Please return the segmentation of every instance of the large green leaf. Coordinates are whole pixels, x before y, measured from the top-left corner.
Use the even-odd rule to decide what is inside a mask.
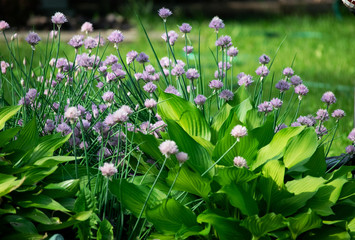
[[[222,107],[214,117],[213,120],[211,127],[212,137],[211,142],[216,143],[219,135],[219,131],[225,121],[226,121],[230,114],[232,107],[228,104],[224,104]]]
[[[10,119],[13,116],[20,110],[22,106],[20,105],[16,105],[18,106],[7,106],[0,109],[0,130],[4,128],[6,121]]]
[[[321,186],[323,186],[326,181],[326,180],[320,177],[319,178],[310,176],[307,176],[301,179],[298,179],[290,181],[288,181],[285,185],[288,191],[295,194],[298,194],[306,192],[308,193],[308,192],[312,193],[317,191]]]
[[[158,112],[165,122],[168,120],[172,120],[177,122],[189,135],[194,136],[198,136],[203,138],[209,141],[211,140],[211,133],[210,128],[208,124],[202,114],[200,110],[196,108],[193,104],[189,102],[184,99],[169,93],[160,92],[159,97]]]
[[[148,221],[152,222],[155,228],[159,231],[166,234],[173,234],[180,230],[183,226],[190,227],[197,225],[196,217],[194,213],[189,209],[174,199],[167,199],[157,206],[153,208],[146,208],[146,216]]]
[[[4,131],[0,132],[0,147],[2,147],[10,141],[18,132],[21,128],[19,127],[13,127],[15,128],[11,128]]]
[[[264,216],[260,218],[260,217],[256,215],[247,217],[243,222],[242,220],[241,226],[245,227],[246,228],[252,233],[254,237],[258,238],[264,236],[265,234],[278,229],[282,228],[286,226],[286,221],[283,216],[279,214],[277,215],[274,213],[269,213]]]
[[[246,240],[252,239],[250,233],[240,226],[240,222],[234,218],[230,218],[222,216],[210,210],[206,210],[197,217],[197,221],[200,223],[207,223],[212,225],[216,231],[218,236],[218,239],[225,240],[231,240],[235,239],[241,240],[245,239]]]
[[[262,173],[264,177],[271,178],[279,187],[283,187],[284,185],[285,167],[283,163],[281,161],[277,160],[271,160],[264,165],[262,169]]]
[[[140,216],[139,215],[147,198],[148,194],[150,190],[150,187],[141,185],[136,185],[131,183],[124,179],[120,180],[113,180],[109,182],[109,189],[112,194],[129,210],[136,216]],[[166,196],[166,195],[159,191],[154,189],[147,203],[150,208],[160,203]],[[146,217],[144,211],[142,217]]]
[[[58,222],[60,223],[50,225],[46,225],[42,224],[38,225],[38,230],[42,232],[43,231],[50,231],[63,229],[68,228],[72,226],[77,223],[86,221],[87,220],[92,216],[93,212],[91,211],[86,211],[75,214],[75,215],[70,217],[67,221],[63,222]]]
[[[36,222],[41,223],[46,225],[55,224],[57,223],[51,219],[42,211],[36,208],[30,208],[28,209],[24,209],[21,213],[21,215]]]
[[[302,240],[314,240],[316,235],[316,239],[327,240],[351,240],[351,237],[349,233],[343,229],[336,227],[322,225],[324,226],[322,228],[313,230],[302,235]]]
[[[251,99],[246,99],[243,101],[234,108],[238,118],[242,123],[247,124],[247,118],[248,112],[252,110],[253,109],[252,104],[250,100]]]
[[[306,213],[299,214],[294,217],[290,218],[287,219],[289,223],[288,226],[291,232],[293,240],[294,239],[295,239],[301,234],[312,229],[318,228],[322,226],[322,219],[315,214],[315,213],[310,210]]]
[[[40,208],[52,210],[65,212],[69,212],[69,210],[64,207],[56,201],[53,199],[43,194],[37,195],[30,195],[26,194],[28,195],[21,195],[21,198],[17,200],[18,205],[25,208],[35,207],[36,208]]]
[[[228,185],[232,183],[241,183],[250,181],[258,177],[259,175],[252,172],[246,168],[229,167],[221,166],[216,167],[217,173],[214,178],[220,185],[225,186],[223,185]]]
[[[283,155],[287,144],[290,139],[300,133],[304,128],[305,127],[290,127],[281,130],[275,134],[275,135],[270,143],[261,149],[259,151],[257,155],[256,161],[250,166],[252,170],[253,170],[257,168],[266,162],[270,160],[276,159],[280,159]]]
[[[211,190],[210,183],[211,181],[205,178],[201,177],[199,173],[194,172],[188,169],[187,165],[183,165],[177,178],[174,187],[175,190],[185,191],[205,198],[207,197]],[[177,174],[178,170],[176,168],[174,169],[170,169],[168,176],[169,177],[165,180],[171,185],[175,178]]]
[[[17,232],[24,233],[38,233],[37,229],[36,228],[32,222],[25,218],[21,216],[17,215],[8,215],[4,217],[4,220],[10,224]]]
[[[23,178],[21,179],[17,179],[17,177],[11,175],[3,174],[0,173],[0,197],[1,197],[7,194],[12,191],[21,186],[25,179]]]
[[[49,184],[44,187],[44,193],[49,196],[53,198],[71,197],[75,196],[79,189],[79,179],[72,179],[70,180],[65,181],[58,183],[53,183]]]
[[[166,122],[168,126],[168,132],[171,139],[175,141],[179,148],[179,151],[185,152],[188,154],[189,158],[185,163],[196,171],[200,174],[202,174],[208,169],[212,166],[212,161],[211,156],[205,148],[198,143],[184,131],[184,129],[175,122],[168,119]],[[212,168],[206,176],[214,176],[214,169]]]
[[[75,157],[73,156],[49,156],[51,157],[46,157],[39,159],[32,164],[37,166],[44,167],[52,167],[57,165],[61,163],[65,163],[70,161],[74,161],[75,159]],[[77,159],[80,159],[82,157],[77,157]]]
[[[291,172],[294,167],[297,172],[297,168],[302,165],[310,159],[317,149],[318,144],[317,141],[317,135],[313,128],[306,128],[299,134],[291,139],[288,143],[284,154],[283,159],[285,165]]]
[[[35,184],[46,177],[52,174],[57,168],[57,166],[53,166],[55,167],[30,167],[28,170],[21,174],[21,176],[25,178],[24,184],[28,185],[32,185]]]
[[[250,95],[247,89],[244,85],[241,85],[234,93],[234,98],[230,101],[228,101],[228,104],[232,106],[235,106],[239,104],[245,100],[249,98]]]
[[[324,145],[320,145],[310,159],[303,165],[308,170],[303,173],[306,175],[314,176],[316,177],[320,177],[324,176],[325,172],[327,168],[327,165],[325,161]]]
[[[259,212],[257,203],[253,196],[254,193],[250,189],[248,184],[236,184],[232,183],[232,184],[224,186],[220,191],[221,192],[226,193],[231,205],[239,209],[245,215],[250,216],[256,214]]]
[[[114,238],[113,232],[113,228],[110,222],[106,219],[104,219],[100,224],[97,234],[97,240],[113,240]]]

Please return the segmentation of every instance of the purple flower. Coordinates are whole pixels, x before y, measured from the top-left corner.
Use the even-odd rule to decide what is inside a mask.
[[[106,161],[102,167],[99,167],[99,169],[104,177],[110,177],[117,173],[117,169],[114,165],[113,163],[108,163]]]
[[[105,66],[110,65],[112,65],[118,62],[118,59],[115,55],[111,54],[108,56],[107,56],[104,62],[104,64]],[[122,67],[121,68],[122,70]]]
[[[85,32],[87,34],[89,32],[93,32],[93,27],[92,23],[88,22],[84,22],[81,27],[81,32]]]
[[[227,62],[226,62],[224,63],[223,64],[224,70],[229,70],[231,68],[231,64]],[[221,71],[222,69],[222,62],[219,62],[218,65],[218,67]]]
[[[320,109],[317,111],[317,115],[315,119],[322,121],[327,121],[329,119],[329,115],[326,109]]]
[[[282,106],[283,102],[284,101],[282,101],[278,98],[273,98],[270,102],[272,106],[276,109],[280,108]]]
[[[273,104],[272,106],[271,102],[266,101],[258,105],[258,111],[260,112],[267,113],[273,111]]]
[[[240,86],[245,85],[245,87],[247,87],[253,83],[252,76],[250,75],[246,75],[243,73],[242,73],[238,75],[238,85]]]
[[[293,122],[292,124],[291,122],[291,127],[297,127],[302,125],[298,122]]]
[[[170,140],[165,140],[164,142],[159,145],[159,149],[162,154],[167,158],[171,157],[170,156],[170,155],[177,154],[179,152],[178,147],[174,141]]]
[[[354,155],[355,153],[355,147],[352,145],[350,145],[346,147],[346,153],[350,155]]]
[[[164,68],[168,68],[171,64],[171,62],[168,57],[163,57],[160,61],[160,65]]]
[[[143,86],[144,91],[148,92],[149,93],[153,93],[157,88],[157,87],[154,83],[150,82],[149,82]]]
[[[184,46],[183,49],[183,51],[187,53],[188,54],[192,53],[194,48],[191,46]]]
[[[171,85],[169,85],[165,90],[164,92],[166,93],[170,93],[175,95],[177,96],[181,96],[181,95],[175,87]]]
[[[333,111],[332,116],[332,117],[337,119],[338,120],[344,117],[345,116],[345,112],[344,111],[340,109],[337,109]]]
[[[225,77],[225,72],[220,71],[216,70],[214,74],[214,77],[220,79]]]
[[[130,64],[137,58],[138,54],[136,51],[131,51],[127,53],[126,57],[126,61],[128,65]]]
[[[263,65],[264,66],[257,67],[259,68],[255,71],[257,75],[261,76],[262,77],[266,77],[269,73],[269,68],[268,70],[267,66]]]
[[[44,127],[44,131],[47,133],[51,133],[55,128],[54,121],[49,119],[47,119]]]
[[[336,98],[333,92],[329,91],[327,92],[325,92],[322,97],[321,100],[322,101],[329,105],[332,104],[334,104],[336,102]]]
[[[241,125],[237,125],[232,129],[231,134],[231,136],[237,139],[238,143],[239,142],[241,137],[247,136],[248,134],[247,128]]]
[[[4,31],[5,30],[10,28],[9,24],[5,21],[1,20],[0,23],[0,32]]]
[[[84,42],[84,47],[87,49],[93,49],[97,47],[98,46],[98,42],[96,41],[97,40],[91,37],[87,37]]]
[[[327,134],[328,132],[326,128],[326,126],[325,128],[322,124],[321,126],[317,126],[315,129],[315,131],[318,136],[319,137],[320,137]]]
[[[224,21],[222,20],[217,16],[215,16],[211,21],[209,24],[209,28],[211,28],[215,29],[216,32],[220,31],[219,30],[219,29],[223,29],[225,26],[226,25],[222,22]]]
[[[200,105],[200,106],[204,104],[207,98],[203,95],[197,95],[195,99],[194,98],[194,103],[195,101],[196,105]]]
[[[297,122],[301,124],[301,125],[305,125],[311,127],[309,126],[314,126],[316,123],[315,119],[313,118],[315,117],[309,116],[300,116],[297,120]]]
[[[137,56],[136,61],[143,64],[144,63],[149,62],[149,56],[143,52],[142,52]]]
[[[105,102],[112,103],[114,99],[114,93],[110,91],[108,91],[104,93],[102,97],[102,98]]]
[[[81,114],[76,107],[71,107],[67,108],[67,109],[64,114],[64,117],[69,120],[72,124],[79,118]]]
[[[283,92],[287,91],[290,87],[290,83],[289,83],[285,80],[281,80],[274,86],[278,89],[282,92]]]
[[[283,75],[287,77],[290,77],[294,75],[294,72],[292,68],[288,67],[283,70]]]
[[[230,36],[222,36],[218,38],[215,43],[216,46],[219,46],[223,48],[227,48],[231,46],[232,44],[231,40],[232,42],[232,40]]]
[[[169,9],[162,7],[164,8],[162,8],[158,10],[158,14],[165,22],[166,20],[166,18],[172,15],[172,13]]]
[[[59,27],[66,22],[68,22],[68,21],[64,14],[60,12],[56,12],[52,17],[51,19],[52,23],[59,25],[57,26]]]
[[[270,57],[265,54],[264,54],[260,56],[259,59],[259,63],[262,64],[268,64],[270,61]]]
[[[61,69],[61,70],[66,67],[67,67],[69,63],[67,59],[63,58],[59,58],[58,60],[57,58],[56,68]]]
[[[49,35],[51,39],[56,38],[58,35],[58,31],[54,30],[52,30]]]
[[[243,157],[239,156],[238,156],[234,158],[233,161],[234,166],[238,168],[247,168],[247,169],[249,168],[246,161]]]
[[[188,23],[183,23],[179,28],[182,33],[190,33],[190,32],[192,28]]]
[[[200,77],[200,75],[196,69],[192,68],[191,68],[187,70],[186,74],[186,78],[192,80],[196,79]]]
[[[124,38],[123,34],[118,30],[113,31],[110,35],[109,35],[107,39],[112,43],[114,43],[114,47],[116,48],[118,47],[117,44],[123,42]]]
[[[29,89],[25,96],[30,102],[34,102],[34,101],[37,96],[37,90],[35,89]]]
[[[34,32],[30,32],[26,38],[26,40],[32,47],[34,50],[34,46],[38,44],[41,39],[38,34]]]
[[[219,80],[213,80],[209,83],[209,87],[212,89],[217,90],[222,88],[223,87],[223,83]]]
[[[298,75],[295,75],[291,77],[290,80],[291,84],[295,86],[297,86],[301,84],[302,84],[303,81],[302,80]]]
[[[184,68],[183,67],[179,65],[175,65],[173,69],[171,70],[171,74],[174,76],[180,76],[184,74],[185,72]]]
[[[84,41],[84,36],[82,35],[75,35],[69,40],[68,44],[77,49],[81,47],[84,44],[83,39]]]
[[[57,132],[62,133],[64,134],[62,135],[67,135],[71,133],[72,131],[72,130],[69,125],[64,122],[60,124],[59,123],[56,129]]]
[[[235,57],[237,56],[239,52],[237,48],[232,46],[227,50],[227,55],[230,57]]]
[[[355,128],[349,133],[348,138],[349,140],[355,143]]]
[[[87,55],[89,54],[84,53],[82,54],[77,56],[77,64],[82,67],[88,68],[92,68],[94,65],[96,59],[96,63],[97,65],[100,61],[99,57],[94,55],[92,56]]]
[[[294,90],[295,90],[295,93],[301,96],[305,96],[309,91],[307,87],[305,85],[301,84],[300,84],[296,86]]]
[[[180,165],[180,166],[186,162],[189,158],[187,153],[183,152],[179,152],[175,155]]]
[[[168,32],[169,43],[172,47],[173,46],[178,38],[178,34],[174,31],[172,30]],[[167,37],[166,33],[163,33],[161,37],[163,38],[166,43],[167,41]]]
[[[234,95],[233,92],[232,92],[229,90],[223,90],[219,95],[219,97],[225,100],[225,101],[229,101],[233,99]]]
[[[3,61],[1,61],[0,64],[2,74],[6,74],[6,69],[10,66],[7,62]]]
[[[155,73],[155,69],[152,65],[148,65],[146,66],[145,67],[145,71],[149,73],[150,74],[154,74]]]
[[[281,124],[277,126],[276,125],[275,132],[275,133],[283,129],[289,127],[285,124],[283,123]]]
[[[98,46],[104,46],[105,44],[105,39],[99,35],[98,34],[95,38],[96,42],[97,42]]]
[[[151,109],[156,107],[157,103],[154,99],[146,99],[144,104],[146,108]]]

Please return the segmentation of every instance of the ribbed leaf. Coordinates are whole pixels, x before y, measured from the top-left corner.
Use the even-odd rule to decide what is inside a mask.
[[[0,197],[1,197],[11,192],[17,188],[21,186],[25,179],[17,179],[17,177],[11,175],[3,174],[0,173]]]
[[[92,211],[84,211],[86,212],[82,212],[75,214],[76,215],[70,217],[67,221],[61,223],[49,225],[40,224],[38,227],[38,230],[42,232],[43,231],[50,231],[63,229],[68,228],[72,226],[77,223],[83,222],[89,219],[92,215],[93,214]]]
[[[315,213],[310,210],[306,213],[299,214],[294,217],[290,218],[287,219],[289,223],[288,228],[290,229],[293,239],[295,239],[301,234],[312,229],[318,228],[322,226],[322,219],[315,214]]]
[[[325,172],[327,168],[327,165],[325,161],[324,145],[320,145],[310,159],[303,165],[308,170],[303,173],[306,175],[314,176],[316,177],[320,177],[324,176]]]
[[[20,110],[22,106],[20,105],[16,105],[18,106],[7,106],[0,109],[0,130],[2,130],[4,128],[6,121],[10,119],[13,116]]]
[[[246,168],[229,167],[219,166],[215,169],[217,169],[217,173],[214,178],[220,185],[225,186],[223,185],[228,185],[232,183],[241,183],[250,181],[258,177],[259,175],[252,172]]]
[[[235,91],[233,100],[229,101],[228,102],[229,105],[234,106],[238,105],[239,104],[248,98],[249,98],[250,95],[247,90],[245,86],[243,85],[242,85]]]
[[[104,219],[100,224],[97,234],[97,240],[113,240],[114,238],[113,232],[113,228],[110,222],[106,219]]]
[[[2,147],[10,141],[18,132],[21,128],[19,127],[13,127],[15,128],[11,128],[4,131],[0,132],[0,147]]]
[[[34,207],[52,210],[60,211],[65,212],[69,212],[69,211],[56,201],[53,199],[43,194],[39,194],[41,195],[30,195],[24,196],[22,195],[20,199],[18,199],[17,203],[22,207],[27,208]]]
[[[213,119],[213,122],[211,126],[212,138],[211,142],[216,143],[217,141],[217,139],[219,135],[219,131],[223,124],[229,116],[232,108],[229,104],[224,104]]]
[[[4,220],[10,224],[14,229],[16,231],[22,233],[30,233],[34,234],[38,233],[37,229],[36,228],[32,222],[21,216],[17,215],[8,215],[4,217]]]
[[[71,179],[73,180],[69,180],[58,183],[53,183],[49,184],[44,187],[44,193],[49,196],[53,198],[71,197],[75,196],[79,189],[79,179]]]
[[[32,208],[25,210],[22,213],[21,211],[21,215],[36,222],[48,225],[53,224],[57,224],[57,223],[51,220],[45,213],[40,210],[36,208]]]

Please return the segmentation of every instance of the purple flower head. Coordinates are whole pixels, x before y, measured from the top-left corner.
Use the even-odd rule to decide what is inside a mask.
[[[185,67],[186,64],[181,60],[177,59],[176,62],[176,64],[181,66],[184,67]]]
[[[187,70],[186,74],[186,78],[191,79],[189,80],[193,80],[196,79],[200,77],[200,75],[196,69],[192,68],[191,68]]]
[[[102,36],[98,35],[95,37],[96,43],[97,41],[98,46],[104,46],[105,44],[105,40]]]
[[[311,116],[300,116],[297,120],[297,122],[301,124],[301,125],[305,125],[309,127],[312,126],[314,126],[316,123],[315,119]]]
[[[225,100],[226,101],[228,101],[233,100],[234,96],[233,92],[229,90],[223,90],[219,95],[219,97]]]
[[[164,68],[168,68],[171,64],[172,66],[172,64],[168,57],[163,57],[160,61],[160,65]]]
[[[6,69],[10,66],[9,63],[5,62],[6,61],[1,61],[0,64],[2,74],[6,74]]]
[[[236,57],[238,55],[239,51],[236,47],[231,46],[227,51],[227,55],[230,57]]]
[[[168,32],[169,43],[172,47],[173,46],[178,38],[178,34],[174,31],[172,30]],[[161,37],[163,38],[166,43],[167,41],[167,37],[166,33],[163,33]]]
[[[137,58],[138,54],[136,51],[131,51],[127,53],[126,57],[126,61],[128,65],[132,63],[133,63],[133,61]]]
[[[99,107],[100,112],[102,113],[107,109],[107,105],[103,104],[100,104]]]
[[[162,8],[158,10],[158,14],[165,22],[166,20],[166,18],[172,15],[172,13],[169,9],[162,7],[164,8]]]
[[[225,23],[224,25],[222,18],[221,20],[218,16],[215,16],[211,21],[209,24],[209,28],[211,28],[215,29],[216,32],[220,31],[219,30],[219,29],[223,29],[225,27]]]
[[[181,94],[179,92],[174,86],[170,85],[165,89],[164,93],[165,92],[166,93],[170,93],[175,95],[177,96],[181,96]]]
[[[5,21],[1,20],[0,23],[0,32],[4,31],[5,30],[10,28],[9,24]]]
[[[253,83],[252,76],[250,75],[246,75],[243,73],[242,73],[238,75],[238,85],[240,86],[245,85],[245,87],[247,87]]]
[[[321,125],[322,126],[316,126],[315,131],[319,138],[320,137],[326,135],[328,132],[325,126]]]
[[[224,70],[229,70],[231,68],[231,64],[228,62],[224,62],[223,64]],[[221,71],[222,69],[222,62],[219,62],[218,65],[218,67]]]
[[[293,122],[292,124],[291,122],[291,127],[297,127],[302,125],[298,122]]]
[[[96,41],[97,40],[91,37],[87,37],[84,41],[84,47],[87,49],[93,49],[97,47],[98,46],[98,42]]]
[[[84,53],[82,54],[77,56],[77,64],[82,67],[88,68],[92,68],[94,65],[99,63],[100,60],[98,56],[89,56],[88,54]],[[95,62],[96,59],[96,63]]]
[[[40,40],[41,42],[41,39],[38,34],[34,32],[30,32],[26,38],[26,41],[33,47],[39,43]]]
[[[170,140],[165,140],[164,142],[159,145],[159,149],[162,154],[169,159],[170,155],[177,154],[179,152],[178,147],[174,141]]]
[[[113,73],[108,73],[106,76],[106,80],[108,83],[116,81],[117,79],[116,75]]]
[[[323,102],[324,102],[329,105],[332,104],[334,104],[336,102],[336,98],[333,92],[329,91],[327,92],[325,92],[322,97],[321,100]]]
[[[290,77],[294,75],[294,72],[292,68],[288,67],[283,70],[283,75],[287,77]]]
[[[262,77],[266,77],[269,73],[269,68],[268,70],[267,66],[263,65],[264,66],[257,67],[259,68],[255,71],[257,75],[261,76]]]
[[[320,109],[317,111],[317,115],[315,119],[322,121],[327,121],[329,119],[329,115],[326,109]]]
[[[266,101],[258,105],[258,110],[259,112],[268,113],[272,111],[273,111],[273,104],[272,106],[271,102]]]
[[[209,83],[209,87],[212,89],[217,90],[222,88],[223,87],[223,83],[219,80],[213,80]]]
[[[234,166],[238,168],[247,168],[247,169],[249,168],[246,161],[243,157],[239,156],[238,156],[234,158],[233,161]]]
[[[68,66],[69,63],[67,59],[63,58],[59,58],[58,60],[57,58],[56,68],[61,69],[62,69]]]
[[[180,76],[184,74],[185,72],[184,68],[183,67],[179,65],[175,65],[173,69],[171,70],[171,74],[174,76]]]
[[[259,63],[262,64],[268,64],[270,61],[270,57],[265,54],[264,54],[260,56],[259,59]]]
[[[194,48],[192,47],[194,46],[184,46],[183,49],[184,52],[188,54],[192,53]]]
[[[285,124],[283,123],[281,124],[277,126],[276,125],[275,132],[275,133],[283,129],[289,127]]]
[[[144,91],[148,92],[149,93],[153,93],[157,88],[157,87],[154,83],[150,82],[149,82],[143,86]]]
[[[102,98],[105,102],[112,103],[114,100],[114,93],[110,91],[105,92],[102,97]]]
[[[282,106],[283,102],[284,101],[282,101],[278,98],[273,98],[270,102],[272,106],[276,109],[280,108]]]
[[[117,44],[123,42],[124,38],[124,37],[121,31],[117,30],[116,30],[112,32],[107,38],[110,42],[115,44],[115,48],[117,48]]]
[[[239,80],[243,77],[247,75],[243,72],[239,73],[237,76],[238,80]]]
[[[189,32],[193,29],[192,28],[188,23],[183,23],[179,28],[182,33],[191,33]]]
[[[156,107],[157,103],[154,99],[146,99],[144,104],[146,108],[151,109]]]
[[[58,35],[58,31],[54,30],[52,30],[49,35],[51,39],[56,38]]]
[[[355,128],[349,133],[348,138],[348,139],[354,143],[355,143]]]
[[[64,14],[60,12],[56,12],[51,18],[51,20],[53,24],[57,24],[58,26],[59,27],[66,22],[68,22],[68,21]]]
[[[289,83],[285,80],[280,80],[275,86],[276,88],[280,90],[280,92],[284,92],[288,90],[290,87],[290,83]]]
[[[218,79],[221,79],[225,77],[225,72],[220,71],[216,70],[214,74],[214,77]]]
[[[84,44],[83,39],[84,41],[84,36],[82,35],[75,35],[69,40],[68,44],[77,49],[81,47]]]
[[[231,42],[232,40],[230,36],[222,36],[218,38],[215,43],[216,46],[219,46],[223,48],[227,48],[231,46],[232,46],[232,42]]]
[[[103,64],[106,66],[111,65],[112,65],[118,62],[118,57],[114,56],[116,55],[110,54],[111,55],[107,56]]]
[[[93,30],[93,26],[92,23],[88,22],[84,22],[81,27],[81,32],[85,32],[87,34],[89,32],[93,32],[94,28]]]
[[[54,121],[50,119],[47,119],[44,127],[44,131],[47,133],[51,133],[55,128]]]
[[[301,84],[302,84],[303,81],[302,80],[298,75],[293,75],[290,79],[291,84],[295,86],[297,86]]]
[[[304,85],[302,84],[300,84],[296,86],[295,89],[295,93],[301,96],[304,96],[309,92],[308,88]]]
[[[149,73],[150,74],[154,74],[155,73],[155,69],[152,65],[148,65],[146,66],[145,67],[145,71]]]
[[[179,152],[175,155],[180,165],[180,166],[186,162],[189,158],[188,154],[184,152]]]
[[[350,145],[346,147],[346,153],[350,155],[354,155],[355,153],[355,147],[352,145]]]
[[[38,96],[37,91],[36,89],[29,89],[25,96],[30,102],[34,102],[35,98]]]
[[[137,56],[136,61],[142,64],[148,62],[149,62],[149,56],[143,52],[142,52]]]
[[[333,111],[332,116],[332,117],[337,119],[338,120],[344,117],[345,116],[345,112],[344,111],[340,109],[337,109]]]
[[[238,143],[240,140],[240,138],[247,136],[248,134],[247,128],[241,125],[236,125],[232,130],[231,132],[231,136],[237,139]]]
[[[59,123],[56,129],[56,131],[63,134],[63,135],[67,135],[71,133],[72,131],[72,130],[68,124],[64,122],[60,124]]]
[[[195,101],[196,105],[200,105],[200,106],[204,104],[207,98],[203,95],[197,95],[195,99],[194,98],[194,103]]]
[[[111,69],[114,73],[115,72],[118,70],[122,70],[123,68],[123,66],[121,64],[117,63],[113,63],[111,67]]]

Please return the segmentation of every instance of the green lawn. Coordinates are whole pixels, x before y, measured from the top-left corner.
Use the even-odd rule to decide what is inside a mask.
[[[293,67],[296,74],[302,78],[310,89],[309,95],[305,97],[300,114],[315,114],[317,109],[324,106],[320,100],[323,93],[328,90],[333,91],[338,99],[336,105],[331,107],[331,111],[339,107],[346,111],[347,116],[342,122],[335,143],[332,154],[339,154],[344,151],[345,146],[350,142],[346,140],[348,132],[353,128],[354,98],[353,92],[355,76],[355,56],[352,50],[355,33],[355,17],[347,16],[341,21],[330,15],[324,15],[316,17],[299,17],[295,16],[252,20],[237,21],[225,20],[226,28],[220,31],[220,35],[228,35],[232,37],[234,46],[238,47],[239,53],[234,68],[234,77],[241,71],[255,76],[255,70],[259,66],[258,57],[264,53],[273,58],[280,43],[285,40],[278,53],[271,71],[275,74],[275,81],[281,80],[282,68],[290,66],[295,56]],[[198,29],[201,33],[201,55],[202,67],[205,85],[214,78],[213,74],[216,69],[210,49],[214,50],[215,33],[208,27],[209,19],[202,22],[188,21],[194,28],[189,36],[197,52],[198,46]],[[163,32],[163,24],[157,17],[145,24],[159,58],[166,56],[166,46],[160,36]],[[154,57],[148,43],[145,39],[142,29],[137,25],[137,35],[134,41],[127,42],[120,44],[123,55],[130,50],[143,51],[149,55],[153,64],[155,64]],[[22,40],[19,45],[22,60],[24,55],[30,58],[30,47]],[[175,47],[178,59],[185,59],[181,50],[184,45],[184,39],[180,37]],[[168,29],[178,31],[177,25],[181,24],[184,20],[177,20],[172,17],[168,19]],[[61,57],[65,54],[72,60],[74,53],[73,49],[63,41],[62,45],[66,45],[60,53]],[[42,42],[37,48],[34,62],[38,63],[38,59],[44,57],[45,44]],[[8,58],[8,52],[1,36],[0,45],[0,56]],[[111,45],[106,52],[115,53]],[[268,78],[266,85],[270,85],[271,78]],[[273,95],[278,94],[274,88]]]

